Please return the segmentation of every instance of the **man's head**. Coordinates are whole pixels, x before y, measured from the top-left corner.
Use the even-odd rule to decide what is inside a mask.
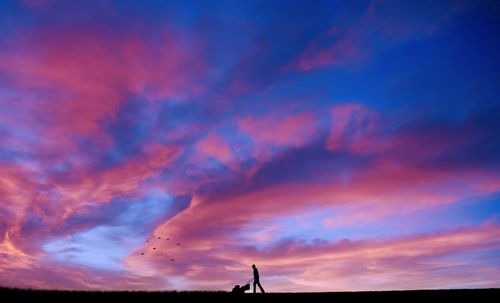
[[[255,264],[254,265],[253,263],[252,268],[255,268]]]

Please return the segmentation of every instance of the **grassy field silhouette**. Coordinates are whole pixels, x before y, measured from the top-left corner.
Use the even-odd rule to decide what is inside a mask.
[[[68,291],[46,290],[33,290],[6,288],[0,288],[0,295],[3,302],[102,302],[115,302],[119,301],[126,302],[253,302],[328,302],[497,302],[500,297],[500,289],[464,289],[442,290],[419,290],[397,291],[343,292],[311,293],[274,293],[258,294],[247,293],[239,295],[224,291],[167,291],[163,292],[157,291]]]

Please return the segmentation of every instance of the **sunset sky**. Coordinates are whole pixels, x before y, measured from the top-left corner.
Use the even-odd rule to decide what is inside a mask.
[[[21,0],[0,2],[0,286],[60,289],[149,290],[228,290],[252,278],[252,263],[257,265],[266,292],[500,287],[500,6],[498,1],[294,1],[290,0],[168,1]]]

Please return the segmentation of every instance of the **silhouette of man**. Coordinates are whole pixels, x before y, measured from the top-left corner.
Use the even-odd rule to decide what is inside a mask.
[[[263,288],[260,283],[259,277],[259,273],[257,268],[256,268],[255,264],[252,265],[253,271],[254,280],[253,285],[253,293],[256,293],[256,285],[258,285],[261,292],[261,293],[265,293],[264,289]]]

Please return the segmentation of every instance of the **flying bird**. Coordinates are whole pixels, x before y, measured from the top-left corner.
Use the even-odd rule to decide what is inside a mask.
[[[171,260],[172,261],[174,261],[173,257]]]
[[[156,247],[154,247],[153,250],[156,250]]]
[[[177,246],[180,246],[181,243],[179,243],[181,242],[177,243]]]
[[[144,255],[144,252],[143,252],[139,255]]]

